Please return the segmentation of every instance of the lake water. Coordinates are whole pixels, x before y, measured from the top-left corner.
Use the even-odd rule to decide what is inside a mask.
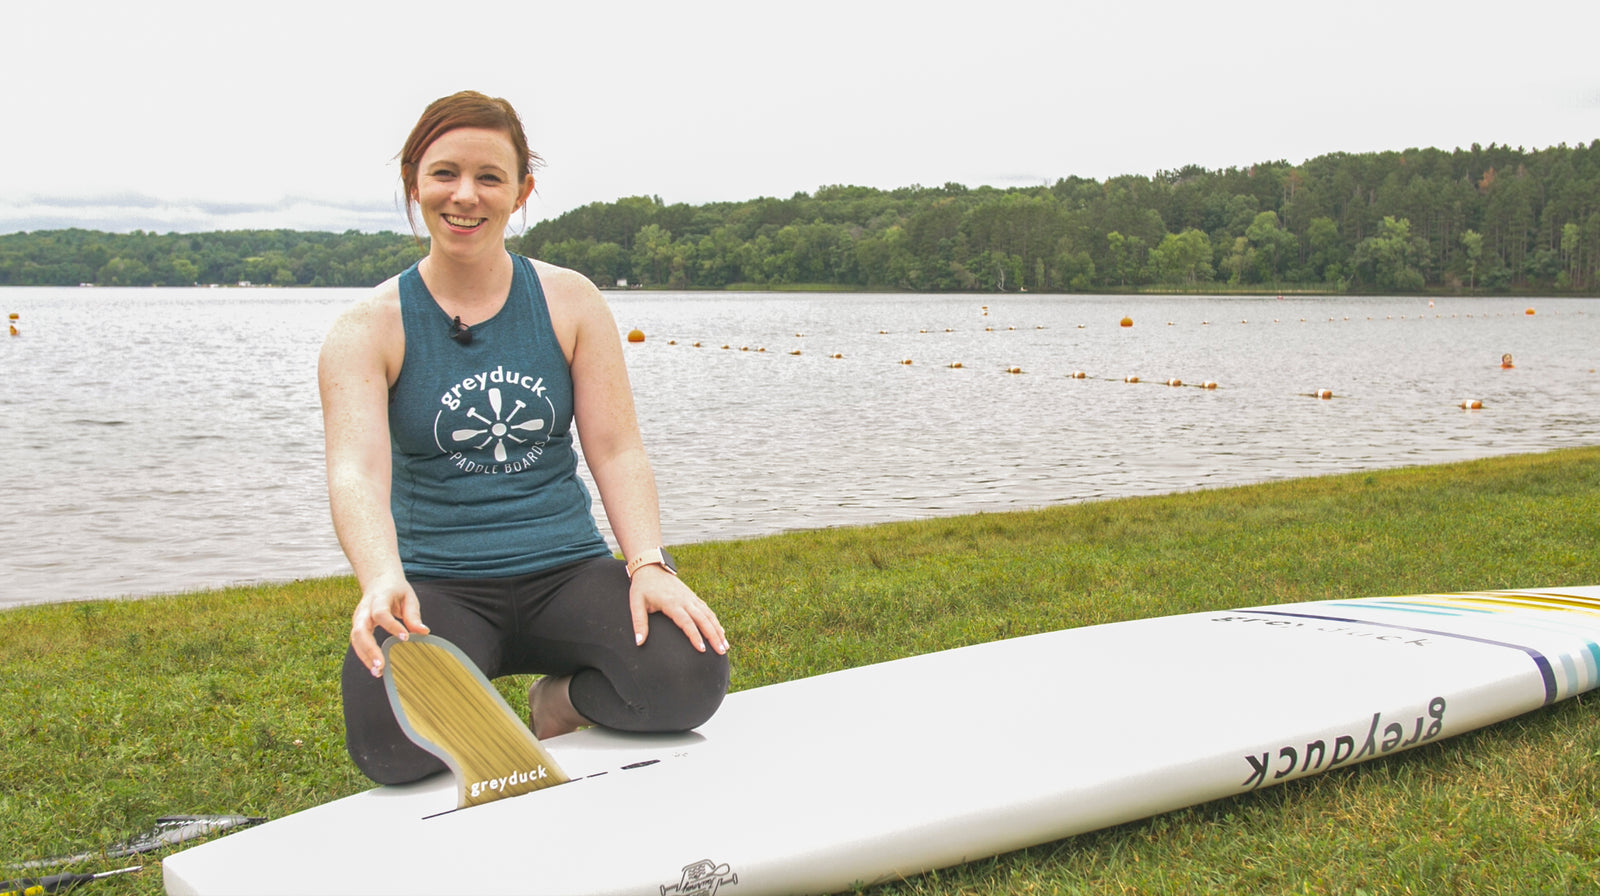
[[[669,543],[721,540],[798,529],[1001,510],[1600,444],[1600,301],[1566,299],[1274,298],[721,294],[607,293],[621,330],[643,330],[647,340],[625,345],[645,437],[657,473]],[[239,582],[301,578],[347,570],[328,521],[314,360],[326,327],[361,290],[49,289],[0,289],[0,310],[16,314],[19,334],[0,343],[0,605],[157,593]]]

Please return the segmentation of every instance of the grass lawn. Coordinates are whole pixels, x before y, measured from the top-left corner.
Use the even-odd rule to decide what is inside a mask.
[[[1600,583],[1600,447],[1463,463],[878,526],[826,529],[674,549],[687,578],[718,610],[732,638],[733,687],[740,689],[951,647],[1061,628],[1190,611],[1324,598]],[[337,676],[356,592],[351,578],[334,578],[135,600],[29,606],[0,613],[0,864],[90,850],[144,830],[161,814],[212,813],[277,817],[369,787],[344,755]],[[1600,699],[1585,695],[1508,722],[1368,764],[875,888],[871,894],[1227,893],[1600,893]],[[145,872],[86,885],[85,894],[160,893],[159,852],[144,857]],[[504,678],[502,691],[516,707],[528,682]]]

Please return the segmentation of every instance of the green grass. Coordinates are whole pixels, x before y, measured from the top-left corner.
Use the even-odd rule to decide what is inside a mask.
[[[1600,583],[1600,447],[1475,462],[880,526],[818,530],[743,541],[692,545],[675,551],[692,584],[718,608],[733,641],[733,687],[741,689],[928,651],[1066,627],[1222,607],[1350,596]],[[83,851],[139,832],[164,813],[239,813],[276,817],[368,787],[343,754],[337,676],[356,589],[349,578],[336,578],[151,599],[27,607],[0,614],[0,863]],[[1112,893],[1549,894],[1600,892],[1600,699],[1581,697],[1509,722],[1373,763],[876,888],[874,894]],[[91,884],[93,894],[160,893],[159,853],[146,858],[145,873]],[[502,680],[502,690],[515,706],[526,681]]]

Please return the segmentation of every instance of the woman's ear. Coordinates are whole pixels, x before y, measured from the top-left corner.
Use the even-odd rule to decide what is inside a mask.
[[[534,177],[531,173],[526,175],[520,191],[515,210],[520,210],[528,199],[535,187],[535,181]]]

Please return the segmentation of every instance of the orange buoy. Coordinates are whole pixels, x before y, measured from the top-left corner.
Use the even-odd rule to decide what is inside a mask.
[[[17,327],[13,324],[14,325],[9,325],[9,336],[17,336],[21,334]]]
[[[1513,358],[1509,352],[1502,355],[1500,367],[1503,369],[1511,369],[1514,367]]]
[[[677,341],[674,339],[668,341],[668,345],[677,345]]]
[[[1069,376],[1070,378],[1079,379],[1085,379],[1087,376],[1087,372],[1080,370],[1074,370]]]
[[[1332,391],[1327,389],[1317,390],[1314,396],[1320,399],[1331,399],[1334,397]]]
[[[913,364],[913,361],[910,359],[905,359],[900,362],[901,365],[909,366]]]
[[[1007,368],[1007,372],[1011,374],[1022,374],[1023,372],[1022,368],[1015,366]]]
[[[793,356],[801,356],[801,349],[790,350],[789,354]]]
[[[831,357],[834,359],[843,359],[843,353],[834,353]]]
[[[1178,378],[1172,378],[1167,381],[1167,385],[1176,387],[1178,386],[1182,386],[1183,384],[1182,380]]]
[[[950,369],[961,369],[963,366],[961,362],[957,361],[958,362],[953,362],[948,365]]]
[[[1200,387],[1207,390],[1214,390],[1218,388],[1218,384],[1214,381],[1205,381]]]
[[[1461,401],[1459,406],[1463,409],[1475,410],[1484,408],[1481,400],[1471,399]]]
[[[1525,310],[1525,315],[1530,316],[1534,316],[1536,313],[1535,309],[1530,307]]]
[[[639,343],[645,341],[645,334],[640,329],[633,329],[628,333],[627,338],[630,343]]]
[[[8,320],[15,321],[19,320],[19,313],[15,312],[10,312],[8,315]]]
[[[1136,375],[1129,375],[1125,377],[1125,383],[1140,383],[1140,378]]]
[[[1120,322],[1120,326],[1127,328],[1133,326],[1133,322],[1131,317],[1124,316]]]

